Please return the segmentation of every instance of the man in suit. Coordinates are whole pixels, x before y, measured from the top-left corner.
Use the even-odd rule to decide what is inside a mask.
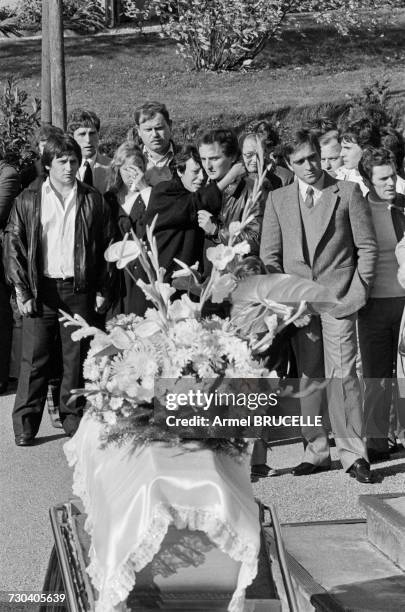
[[[82,365],[87,351],[87,340],[75,342],[71,339],[71,330],[59,322],[60,308],[71,315],[78,314],[91,323],[98,292],[98,307],[109,292],[109,276],[104,254],[112,234],[109,208],[96,190],[76,180],[76,174],[81,162],[81,151],[76,141],[68,135],[54,135],[47,140],[42,157],[42,163],[49,176],[44,180],[40,178],[18,196],[12,209],[5,233],[5,268],[6,278],[15,291],[17,305],[23,318],[21,367],[13,414],[15,441],[17,446],[31,446],[39,429],[51,374],[51,362],[56,336],[60,337],[63,366],[59,409],[63,428],[68,435],[73,435],[79,424],[85,401],[83,396],[70,401],[70,390],[83,387]]]
[[[78,173],[77,178],[86,184],[97,189],[102,195],[106,192],[108,187],[110,172],[111,159],[98,151],[99,143],[100,121],[99,117],[92,111],[81,109],[75,109],[70,114],[68,118],[68,123],[67,132],[72,135],[81,148],[82,160]]]
[[[5,393],[7,389],[9,375],[9,371],[13,326],[13,321],[12,312],[10,304],[10,291],[5,281],[4,272],[2,263],[3,237],[4,231],[14,199],[20,190],[20,180],[17,171],[11,166],[3,160],[0,160],[0,336],[1,340],[0,361],[0,394]]]
[[[173,166],[173,162],[175,154],[175,148],[171,136],[171,129],[172,123],[170,119],[169,113],[165,105],[159,102],[153,101],[149,101],[137,108],[135,112],[135,121],[138,137],[141,142],[142,149],[146,160],[146,170],[145,177],[149,185],[154,186],[163,181],[169,181],[175,175]]]
[[[377,256],[377,246],[370,211],[356,184],[338,181],[322,170],[319,143],[314,134],[308,130],[300,130],[285,151],[297,178],[296,183],[269,194],[264,216],[261,249],[261,256],[269,272],[281,272],[293,274],[322,284],[334,291],[340,302],[329,312],[312,318],[307,326],[297,329],[293,342],[302,390],[313,380],[330,379],[327,391],[329,416],[343,468],[360,482],[372,482],[365,443],[362,439],[362,411],[360,387],[356,372],[356,326],[357,312],[366,302],[373,279]],[[304,426],[302,431],[306,444],[303,462],[293,469],[294,476],[305,475],[330,468],[330,455],[326,430],[322,427]],[[303,418],[322,415],[324,393],[320,390],[300,400]]]

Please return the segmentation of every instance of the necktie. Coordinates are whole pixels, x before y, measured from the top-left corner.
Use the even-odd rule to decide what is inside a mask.
[[[134,203],[131,210],[130,217],[135,227],[134,228],[137,237],[142,238],[144,234],[144,220],[145,216],[146,208],[144,201],[141,195],[139,194]]]
[[[85,171],[83,177],[82,182],[92,187],[93,185],[93,175],[91,167],[89,162],[85,161],[83,165],[84,165]]]
[[[314,205],[314,199],[313,197],[314,193],[314,189],[310,186],[308,186],[306,193],[306,197],[304,201],[305,206],[309,209],[312,209]]]

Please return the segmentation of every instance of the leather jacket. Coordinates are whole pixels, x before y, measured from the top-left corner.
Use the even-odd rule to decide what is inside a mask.
[[[4,268],[7,282],[13,286],[18,297],[24,302],[32,298],[37,299],[40,280],[43,272],[41,238],[41,201],[43,178],[39,178],[20,194],[14,203],[5,232],[4,249]],[[74,241],[74,293],[99,293],[108,298],[111,284],[111,274],[107,263],[104,258],[104,253],[113,236],[110,210],[103,197],[94,189],[77,180],[77,194]]]
[[[229,227],[230,223],[241,220],[244,209],[253,191],[254,181],[248,177],[241,179],[237,182],[230,185],[224,190],[222,208],[218,218],[218,228],[216,233],[213,237],[209,237],[215,243],[220,243],[227,244],[229,237]],[[250,244],[250,255],[258,255],[260,247],[261,230],[262,224],[264,204],[265,199],[262,195],[252,208],[251,213],[252,219],[245,229],[237,236],[236,243],[245,240]]]

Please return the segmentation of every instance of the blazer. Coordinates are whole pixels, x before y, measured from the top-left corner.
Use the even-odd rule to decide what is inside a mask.
[[[93,183],[93,187],[103,194],[107,191],[110,177],[110,168],[112,159],[98,152],[95,161],[94,165],[92,169]],[[81,181],[79,173],[77,174],[77,179]]]
[[[304,254],[304,236],[300,210],[298,182],[270,193],[267,200],[264,215],[260,255],[269,272],[282,272],[295,275],[318,282],[332,290],[340,301],[329,313],[336,318],[342,318],[354,314],[366,303],[369,291],[373,281],[378,252],[370,208],[362,196],[357,183],[339,181],[324,172],[324,185],[322,196],[315,206],[322,206],[322,214],[318,229],[318,235],[312,265]]]

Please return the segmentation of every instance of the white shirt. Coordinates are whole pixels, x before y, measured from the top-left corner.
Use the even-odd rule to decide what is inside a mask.
[[[357,169],[353,168],[348,170],[345,166],[340,166],[336,171],[336,179],[346,181],[358,183],[362,192],[363,196],[366,196],[369,191],[368,187],[365,184],[362,177]]]
[[[318,187],[323,184],[323,176],[316,184],[317,186],[313,185],[309,185],[300,179],[298,177],[298,183],[301,197],[303,202],[304,202],[307,196],[307,191],[310,186],[313,191],[313,201],[314,207],[322,195],[322,190]]]
[[[122,206],[128,216],[129,216],[133,205],[140,194],[145,204],[145,208],[147,208],[151,193],[152,187],[148,186],[142,190],[133,192],[128,192],[127,196]]]
[[[401,176],[397,175],[396,190],[397,193],[405,195],[405,181]]]
[[[44,183],[42,188],[41,211],[42,241],[42,250],[44,270],[44,275],[53,278],[66,278],[74,276],[74,247],[77,186],[76,181],[72,190],[62,204],[52,187],[48,177]]]
[[[93,175],[93,181],[94,179],[94,166],[96,162],[97,154],[97,152],[93,157],[89,158],[82,158],[82,163],[79,169],[77,174],[77,178],[79,178],[79,180],[83,181],[84,176],[86,169],[86,164],[88,163],[92,171]]]
[[[162,168],[169,166],[174,156],[174,151],[172,143],[170,143],[168,150],[164,155],[160,155],[153,152],[147,149],[145,145],[143,148],[143,152],[146,159],[147,169],[149,169],[153,167]]]

